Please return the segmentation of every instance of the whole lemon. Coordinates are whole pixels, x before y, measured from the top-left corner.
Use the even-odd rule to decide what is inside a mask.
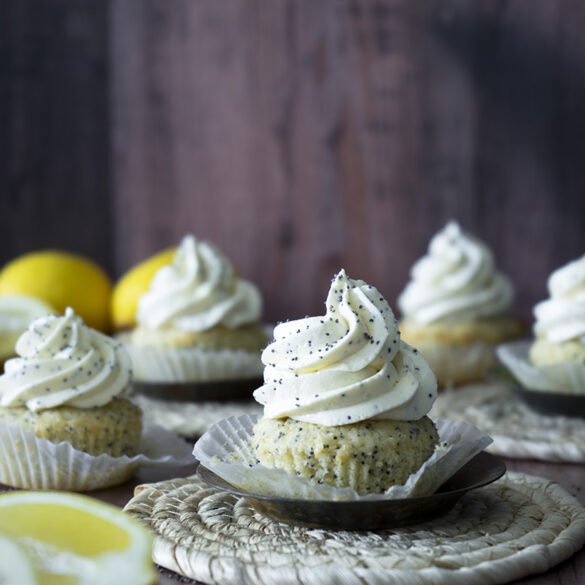
[[[49,304],[61,314],[69,306],[91,327],[107,333],[109,329],[109,306],[112,286],[109,277],[96,263],[83,256],[59,250],[48,250],[29,253],[16,258],[4,266],[0,273],[0,295],[25,295],[37,298]]]
[[[111,299],[111,322],[115,331],[134,327],[136,323],[135,319],[139,297],[147,291],[154,276],[161,267],[172,263],[176,248],[173,247],[162,251],[150,257],[133,267],[121,277],[115,285]]]

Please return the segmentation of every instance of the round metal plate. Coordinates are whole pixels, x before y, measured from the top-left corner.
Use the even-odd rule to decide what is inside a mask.
[[[381,530],[417,524],[431,520],[447,512],[467,491],[487,485],[499,479],[506,471],[504,460],[482,451],[454,474],[434,495],[392,500],[384,499],[365,501],[345,501],[301,500],[268,496],[241,491],[225,481],[208,469],[199,464],[197,471],[200,478],[211,486],[246,498],[256,510],[276,520],[288,523],[318,528],[348,530]]]
[[[133,390],[150,398],[173,401],[185,402],[251,400],[253,391],[263,384],[263,379],[259,377],[249,379],[202,382],[168,383],[159,383],[133,382]]]
[[[580,417],[585,418],[585,395],[581,395],[568,393],[563,393],[556,391],[535,390],[523,387],[520,383],[506,367],[502,366],[497,366],[490,369],[486,374],[489,380],[495,383],[504,385],[508,387],[514,392],[533,410],[541,414],[548,415],[561,415],[569,417]]]

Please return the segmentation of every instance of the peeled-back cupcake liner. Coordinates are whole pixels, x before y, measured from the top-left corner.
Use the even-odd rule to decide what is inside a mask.
[[[464,422],[435,420],[440,440],[431,458],[424,463],[418,471],[412,474],[404,485],[390,487],[384,494],[359,495],[353,488],[338,488],[326,485],[315,485],[303,477],[293,475],[281,469],[268,468],[258,463],[252,444],[253,428],[260,416],[243,415],[224,419],[211,427],[195,444],[193,453],[201,464],[232,485],[250,493],[299,499],[341,501],[364,501],[380,499],[397,499],[432,494],[466,463],[491,443],[492,439],[475,427]]]
[[[147,421],[144,425],[140,447],[141,453],[132,457],[125,456],[115,457],[105,454],[94,456],[76,449],[68,442],[55,443],[39,438],[31,431],[0,423],[0,483],[19,488],[77,491],[89,491],[113,486],[124,482],[140,467],[145,466],[149,467],[195,465],[190,445],[177,435]]]
[[[133,367],[133,379],[137,382],[169,382],[174,383],[219,381],[261,377],[263,372],[263,365],[260,359],[260,351],[252,352],[241,350],[231,350],[227,349],[215,351],[196,348],[166,348],[140,347],[133,345],[121,338],[131,358]]]
[[[497,347],[497,355],[501,362],[505,365],[524,387],[528,389],[542,391],[554,391],[569,394],[585,394],[585,364],[574,362],[566,362],[545,366],[535,366],[530,362],[528,357],[530,348],[533,342],[528,340],[504,344]]]

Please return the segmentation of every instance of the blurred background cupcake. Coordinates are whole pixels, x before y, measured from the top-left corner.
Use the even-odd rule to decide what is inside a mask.
[[[537,304],[534,309],[535,322],[534,329],[535,340],[531,347],[529,357],[534,366],[544,366],[566,362],[574,362],[585,365],[585,255],[553,272],[548,280],[548,289],[550,298]]]
[[[486,370],[495,363],[495,347],[503,341],[520,337],[523,330],[521,322],[510,314],[514,293],[511,281],[496,269],[492,253],[485,244],[463,231],[456,222],[452,221],[432,238],[427,254],[412,266],[410,281],[398,298],[398,304],[403,316],[399,326],[404,340],[420,349],[429,362],[441,385],[454,385],[481,380]]]
[[[5,372],[0,378],[0,424],[33,431],[37,437],[56,443],[69,442],[75,449],[94,455],[106,453],[114,457],[135,455],[138,450],[142,429],[142,414],[139,408],[122,395],[130,390],[131,366],[129,357],[119,342],[86,326],[70,307],[63,316],[48,315],[34,320],[17,341],[15,350],[18,356],[5,362]]]
[[[534,308],[534,341],[504,344],[497,350],[500,359],[526,388],[537,390],[557,392],[568,394],[585,394],[585,255],[578,259],[570,262],[553,272],[548,279],[548,289],[550,298],[538,303]]]
[[[34,489],[61,489],[83,491],[125,482],[137,467],[131,463],[141,448],[143,425],[142,410],[125,396],[130,391],[131,371],[130,358],[119,342],[87,326],[71,308],[67,308],[64,316],[50,315],[36,318],[18,339],[15,349],[18,357],[6,361],[4,374],[0,378],[0,445],[3,455],[0,461],[0,482],[14,487]]]
[[[151,282],[148,291],[138,298],[135,328],[122,336],[133,362],[135,380],[139,382],[204,382],[259,377],[261,373],[260,351],[267,342],[267,334],[261,322],[262,302],[259,290],[251,283],[237,276],[231,263],[214,245],[187,234],[173,255],[172,262],[159,268]]]

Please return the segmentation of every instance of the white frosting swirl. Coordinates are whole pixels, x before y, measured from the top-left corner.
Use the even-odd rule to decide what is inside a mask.
[[[265,365],[264,384],[254,392],[254,398],[264,406],[264,416],[268,418],[290,417],[296,420],[331,426],[353,423],[368,419],[416,420],[428,413],[436,397],[437,382],[424,357],[415,349],[401,341],[395,317],[389,305],[376,288],[360,280],[350,279],[342,269],[334,278],[326,301],[327,313],[320,317],[311,317],[279,324],[274,331],[275,340],[263,351],[262,360]]]
[[[128,386],[131,376],[131,363],[128,354],[119,343],[107,336],[87,327],[71,308],[67,308],[64,316],[47,316],[36,319],[20,337],[15,345],[16,352],[20,357],[9,360],[5,363],[5,372],[0,378],[0,407],[26,406],[34,412],[64,405],[85,408],[104,405]]]
[[[233,328],[258,321],[261,315],[262,303],[259,291],[252,283],[236,277],[232,265],[218,249],[208,242],[197,241],[192,235],[184,236],[172,263],[159,269],[151,283],[150,288],[138,301],[137,322],[151,329],[171,326],[184,331],[201,332],[220,324]]]
[[[536,336],[558,344],[567,341],[579,341],[585,345],[585,256],[584,256],[565,265],[552,273],[548,281],[548,289],[551,298],[537,304],[534,309],[534,313],[536,320],[534,331]]]
[[[511,282],[502,274],[495,270],[493,257],[489,249],[481,242],[462,231],[457,223],[451,221],[444,229],[433,237],[430,243],[428,254],[417,261],[411,269],[411,280],[398,298],[398,305],[403,315],[423,325],[443,320],[473,319],[504,314],[509,309],[513,299],[513,288]]]

